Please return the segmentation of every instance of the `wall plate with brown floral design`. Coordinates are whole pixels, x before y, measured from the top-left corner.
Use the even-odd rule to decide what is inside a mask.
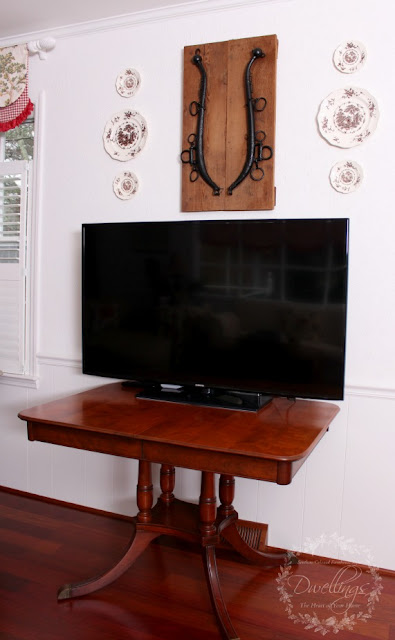
[[[104,148],[111,157],[120,161],[126,161],[135,157],[144,147],[148,133],[147,124],[143,116],[136,111],[126,110],[115,114],[111,118],[107,123],[103,135]]]
[[[117,91],[121,96],[126,98],[131,97],[136,93],[139,88],[141,83],[141,79],[140,75],[137,70],[131,68],[127,68],[118,75],[116,81],[116,87]]]
[[[353,87],[347,87],[334,91],[322,101],[317,118],[320,134],[331,144],[343,148],[349,148],[360,144],[370,137],[375,130],[378,122],[379,112],[376,99],[364,89]]]
[[[353,73],[362,67],[366,60],[367,55],[365,47],[361,42],[354,40],[348,40],[337,47],[334,53],[333,58],[334,65],[340,72],[349,74]]]
[[[340,193],[346,194],[354,192],[361,184],[363,177],[363,172],[361,167],[357,162],[349,160],[337,162],[332,168],[330,174],[330,181],[333,188]]]

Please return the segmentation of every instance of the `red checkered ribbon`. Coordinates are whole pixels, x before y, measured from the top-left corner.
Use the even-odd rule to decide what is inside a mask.
[[[6,107],[0,108],[0,132],[5,132],[18,126],[23,123],[33,110],[34,106],[28,96],[28,89],[27,84],[21,96],[12,104]]]

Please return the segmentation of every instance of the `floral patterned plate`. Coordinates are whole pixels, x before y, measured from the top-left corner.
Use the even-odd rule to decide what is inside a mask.
[[[359,164],[353,161],[347,160],[336,163],[332,168],[330,174],[330,182],[334,189],[341,193],[345,194],[353,192],[360,186],[363,176],[362,168]]]
[[[343,73],[352,73],[356,71],[365,63],[367,54],[364,45],[360,42],[354,40],[352,41],[348,41],[338,46],[333,55],[333,61],[336,68]]]
[[[376,128],[379,115],[378,107],[375,99],[366,90],[354,87],[347,87],[333,92],[322,101],[317,118],[320,133],[330,144],[343,148],[349,148],[360,144],[372,134]]]
[[[138,90],[141,83],[141,79],[140,75],[136,70],[131,68],[128,68],[121,72],[118,76],[116,80],[116,87],[117,91],[121,96],[126,97],[132,97],[136,92]]]
[[[135,157],[143,148],[145,144],[147,136],[147,124],[144,118],[136,111],[127,110],[116,113],[107,123],[103,135],[104,148],[111,157],[120,161],[126,161]]]
[[[116,176],[113,182],[113,188],[115,195],[119,198],[123,200],[127,200],[136,194],[139,185],[138,180],[135,174],[129,171],[125,171]]]

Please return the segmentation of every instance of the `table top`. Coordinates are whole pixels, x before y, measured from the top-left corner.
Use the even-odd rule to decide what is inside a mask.
[[[19,417],[27,422],[29,439],[183,467],[252,478],[287,484],[324,435],[339,409],[337,405],[327,402],[297,399],[277,398],[256,413],[229,409],[194,406],[135,398],[138,389],[123,387],[119,381],[19,412]]]

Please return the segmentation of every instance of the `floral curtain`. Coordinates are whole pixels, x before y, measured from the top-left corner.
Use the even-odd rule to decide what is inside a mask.
[[[30,100],[28,94],[28,53],[27,44],[8,47],[0,48],[0,132],[8,131],[20,125],[29,116],[33,109],[33,104]]]

